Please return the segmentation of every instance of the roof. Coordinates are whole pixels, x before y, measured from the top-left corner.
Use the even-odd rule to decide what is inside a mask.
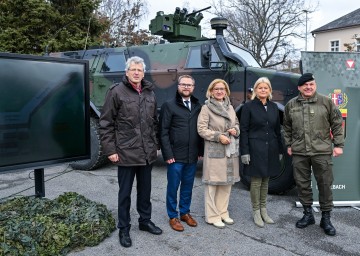
[[[339,18],[323,26],[312,31],[310,32],[313,34],[314,34],[330,30],[334,30],[339,29],[356,26],[360,26],[360,8]]]

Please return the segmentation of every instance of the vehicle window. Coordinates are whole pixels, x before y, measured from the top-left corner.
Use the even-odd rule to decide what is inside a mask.
[[[248,65],[254,67],[260,67],[260,65],[259,64],[251,54],[251,53],[232,44],[228,43],[228,45],[231,51],[232,52],[238,55],[247,62]]]
[[[223,62],[220,62],[220,59],[214,47],[213,46],[212,44],[211,46],[211,58],[210,67],[213,68],[222,68],[223,66]]]
[[[203,68],[201,64],[201,46],[194,46],[196,47],[191,47],[189,50],[188,56],[186,64],[186,68]]]
[[[108,55],[103,64],[101,68],[101,72],[114,72],[125,71],[125,61],[126,63],[125,57],[123,53],[112,53]]]
[[[221,60],[220,59],[214,47],[213,46],[212,44],[211,46],[211,61],[217,62]]]

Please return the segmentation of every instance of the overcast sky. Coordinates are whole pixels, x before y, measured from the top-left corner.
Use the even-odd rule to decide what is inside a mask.
[[[360,8],[360,0],[319,0],[319,4],[318,11],[308,14],[308,32],[316,29],[326,24],[359,8]],[[149,13],[146,19],[140,23],[140,28],[148,29],[148,25],[152,19],[156,16],[157,11],[164,11],[165,14],[169,14],[174,12],[176,7],[180,7],[181,8],[185,6],[187,1],[181,0],[170,0],[165,2],[163,1],[152,0],[148,0],[149,6]],[[209,0],[196,0],[189,5],[198,10],[209,6]],[[313,46],[314,42],[310,33],[308,35],[308,42],[307,44],[308,50],[313,50]],[[200,24],[202,28],[206,28],[210,29],[210,25],[204,24],[204,21],[206,17],[206,12],[203,12],[205,17]],[[305,40],[303,40],[303,43],[299,42],[299,46],[303,51],[305,48]],[[310,0],[306,0],[310,2],[314,2]],[[192,9],[188,11],[193,11]]]

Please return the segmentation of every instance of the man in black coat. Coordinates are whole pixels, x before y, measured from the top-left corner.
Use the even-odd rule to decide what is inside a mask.
[[[189,226],[196,227],[197,223],[190,214],[190,207],[192,195],[192,191],[196,170],[198,158],[203,155],[203,141],[197,132],[197,119],[201,109],[201,105],[198,100],[192,95],[195,85],[194,79],[188,75],[179,76],[178,83],[178,87],[175,98],[164,103],[161,108],[160,117],[160,140],[162,153],[163,157],[167,164],[167,181],[168,179],[166,199],[167,212],[170,219],[169,223],[172,228],[177,231],[185,230],[180,221],[185,221]],[[177,192],[180,185],[180,192],[179,205],[177,199]]]

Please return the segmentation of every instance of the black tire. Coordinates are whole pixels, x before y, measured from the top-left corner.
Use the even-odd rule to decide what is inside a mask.
[[[274,177],[270,177],[269,186],[269,193],[272,194],[283,194],[288,191],[295,187],[295,183],[293,175],[292,159],[287,153],[286,154],[287,150],[284,146],[283,150],[284,154],[283,153],[283,158],[281,162],[281,165],[280,170],[278,175]],[[240,174],[242,183],[247,187],[250,188],[250,182],[251,184],[250,176],[245,176],[243,173],[243,166],[241,163],[240,170]],[[282,131],[282,139],[283,137],[283,129]]]
[[[96,118],[91,118],[90,121],[90,129],[91,159],[78,161],[71,163],[70,165],[73,169],[82,170],[93,170],[100,167],[109,162],[108,158],[102,154],[102,147],[100,143],[100,137],[98,131],[98,119]]]

